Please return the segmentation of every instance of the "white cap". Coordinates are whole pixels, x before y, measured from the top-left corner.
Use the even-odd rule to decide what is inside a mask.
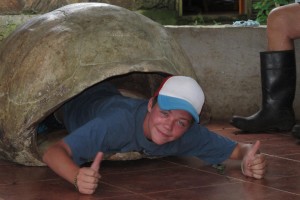
[[[205,98],[204,94],[200,86],[193,78],[185,76],[171,76],[165,80],[157,91],[154,96],[157,96],[158,102],[159,107],[163,110],[184,110],[191,114],[197,123],[199,123],[199,117]]]

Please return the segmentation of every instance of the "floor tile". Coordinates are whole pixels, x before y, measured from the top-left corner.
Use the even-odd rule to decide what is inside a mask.
[[[45,180],[49,180],[58,179],[59,177],[47,167],[29,167],[18,165],[4,165],[0,167],[0,185],[13,184],[25,182],[31,182]]]
[[[285,199],[294,200],[299,199],[299,196],[270,188],[259,186],[249,183],[233,183],[231,184],[226,184],[209,186],[190,189],[186,189],[149,194],[147,195],[151,197],[156,200],[185,200],[189,199],[200,200],[222,200],[226,199],[231,200],[264,200]]]
[[[111,174],[108,176],[103,175],[102,182],[122,188],[124,188],[135,193],[155,192],[162,191],[178,189],[186,188],[190,188],[213,184],[221,184],[234,182],[237,181],[227,177],[209,173],[198,170],[179,166],[165,169],[160,169],[154,170],[129,172],[116,174]]]
[[[283,157],[290,155],[297,154],[299,154],[300,152],[300,145],[298,142],[298,141],[291,137],[283,137],[279,139],[277,139],[262,141],[261,151],[267,154],[280,156]]]

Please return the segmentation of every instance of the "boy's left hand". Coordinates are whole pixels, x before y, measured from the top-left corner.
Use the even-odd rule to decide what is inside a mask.
[[[260,143],[260,141],[256,141],[256,142],[247,153],[243,159],[241,166],[243,174],[246,176],[251,177],[255,177],[253,178],[259,179],[263,178],[263,177],[266,172],[266,162],[265,157],[264,155],[259,153]]]

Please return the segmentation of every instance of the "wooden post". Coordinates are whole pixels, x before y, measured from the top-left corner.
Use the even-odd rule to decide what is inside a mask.
[[[239,0],[239,12],[240,16],[241,14],[245,14],[245,0]]]
[[[178,17],[179,15],[181,17],[183,14],[183,7],[182,3],[183,5],[182,1],[184,0],[176,0],[176,8],[178,13]]]

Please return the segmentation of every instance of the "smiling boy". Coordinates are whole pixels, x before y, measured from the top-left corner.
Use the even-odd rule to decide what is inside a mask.
[[[65,104],[62,108],[64,124],[70,134],[62,140],[50,147],[43,156],[44,162],[59,175],[74,185],[81,193],[92,194],[97,187],[100,176],[99,171],[100,163],[103,157],[103,153],[128,152],[141,152],[146,155],[151,156],[189,155],[195,156],[211,164],[218,164],[229,158],[242,160],[242,171],[244,175],[259,179],[264,176],[266,169],[266,162],[264,156],[258,153],[260,144],[258,141],[254,145],[238,143],[210,131],[199,124],[199,117],[204,101],[204,95],[202,89],[194,79],[184,76],[171,76],[163,81],[160,87],[150,100],[135,99],[123,96],[110,84],[102,83],[85,91],[80,95]],[[94,160],[91,167],[79,167],[82,163]]]

